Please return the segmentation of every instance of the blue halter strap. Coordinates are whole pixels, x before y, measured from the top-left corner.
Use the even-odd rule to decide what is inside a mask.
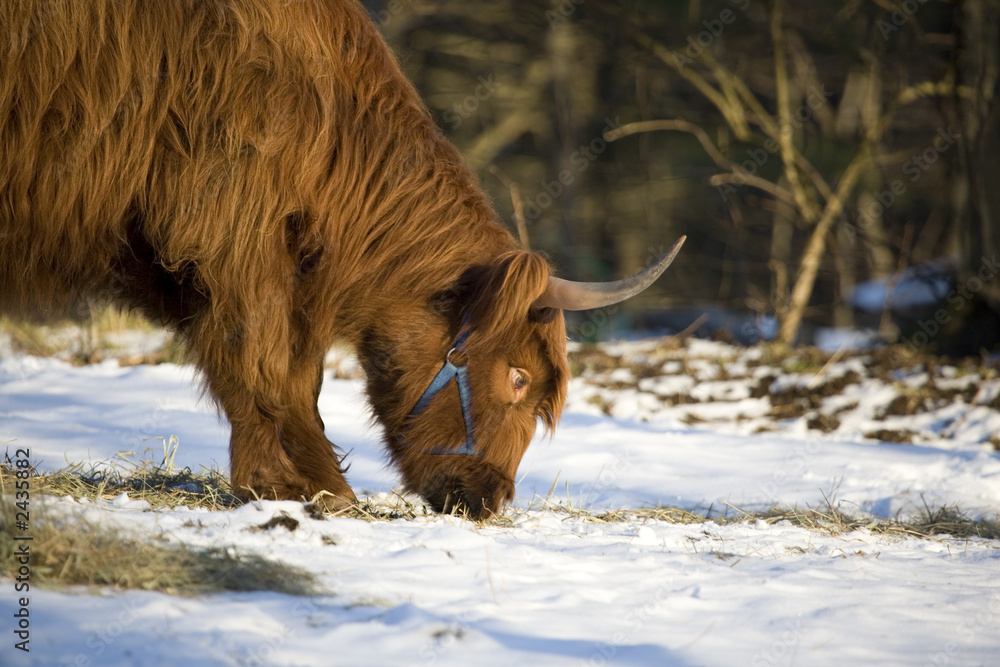
[[[431,450],[431,454],[460,454],[471,455],[476,454],[471,409],[471,391],[468,376],[468,369],[467,364],[457,365],[452,362],[451,357],[453,353],[461,351],[462,346],[473,330],[466,329],[458,335],[452,348],[447,354],[444,365],[431,382],[410,413],[412,417],[421,414],[429,404],[432,398],[438,393],[455,377],[458,386],[461,408],[466,430],[466,440],[460,449],[452,451],[439,449]]]

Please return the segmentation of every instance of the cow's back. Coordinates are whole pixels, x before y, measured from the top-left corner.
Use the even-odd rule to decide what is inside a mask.
[[[216,262],[231,268],[240,264],[224,254],[272,237],[274,221],[306,205],[298,194],[313,187],[300,181],[302,164],[315,163],[325,148],[316,144],[345,68],[342,46],[333,34],[352,21],[356,30],[375,32],[355,3],[276,3],[259,0],[144,2],[140,0],[8,0],[0,4],[0,23],[5,29],[0,46],[0,310],[40,312],[57,309],[81,294],[115,297],[114,273],[136,240],[155,263],[171,271],[190,271],[191,266]]]
[[[333,320],[350,321],[343,304],[370,302],[374,285],[388,293],[430,295],[470,265],[516,246],[454,147],[442,137],[362,6],[357,1],[189,0],[7,0],[0,3],[0,24],[12,26],[5,44],[0,42],[0,311],[53,311],[82,295],[114,300],[142,308],[168,324],[192,320],[188,297],[198,296],[200,307],[210,302],[219,330],[264,326],[258,303],[287,305],[323,296],[323,331],[333,331]],[[323,266],[306,282],[297,281],[298,261],[323,247]]]

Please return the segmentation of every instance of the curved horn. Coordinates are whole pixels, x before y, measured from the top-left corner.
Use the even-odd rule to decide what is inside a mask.
[[[577,282],[550,277],[546,291],[533,305],[533,309],[544,308],[554,308],[575,311],[605,307],[625,300],[639,293],[651,285],[666,269],[677,255],[687,237],[682,235],[673,245],[668,252],[655,263],[641,272],[630,277],[616,281],[591,283]]]

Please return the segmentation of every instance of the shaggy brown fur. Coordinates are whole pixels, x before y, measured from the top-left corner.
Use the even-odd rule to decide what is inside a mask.
[[[316,408],[324,353],[337,337],[355,343],[368,376],[368,396],[405,483],[441,510],[462,506],[476,516],[496,511],[513,495],[514,473],[540,416],[551,428],[563,405],[568,374],[562,313],[529,311],[550,275],[543,259],[518,249],[453,146],[443,139],[360,4],[345,0],[168,0],[6,0],[0,4],[0,244],[0,311],[57,315],[81,300],[108,299],[143,311],[183,335],[210,391],[232,423],[231,472],[234,487],[269,498],[301,498],[326,490],[342,503],[354,498]],[[441,365],[466,315],[476,330],[468,342],[478,456],[430,455],[431,449],[460,446],[465,433],[454,382],[416,419],[407,414]],[[531,379],[523,397],[509,385],[512,366]]]

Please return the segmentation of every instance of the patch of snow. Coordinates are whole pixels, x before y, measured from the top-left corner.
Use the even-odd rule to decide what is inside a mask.
[[[830,328],[820,327],[813,333],[813,342],[816,347],[825,352],[832,353],[842,349],[855,350],[872,348],[880,342],[881,338],[876,331],[844,328]]]
[[[864,282],[856,286],[849,298],[849,302],[857,309],[874,313],[880,312],[888,305],[894,309],[907,310],[931,306],[942,301],[953,286],[954,262],[948,258],[941,258],[917,267],[909,267],[900,274]],[[891,300],[887,303],[890,283],[892,283]]]
[[[769,507],[827,507],[888,518],[956,504],[974,516],[995,518],[1000,510],[1000,453],[982,443],[1000,431],[1000,412],[988,406],[1000,395],[1000,380],[982,384],[974,408],[955,403],[900,417],[881,414],[898,392],[894,380],[867,378],[819,401],[819,410],[837,417],[840,426],[828,435],[806,427],[807,416],[775,417],[768,398],[748,398],[764,367],[753,367],[760,354],[706,341],[690,341],[684,355],[695,375],[681,375],[682,361],[664,360],[667,375],[643,379],[632,388],[613,390],[574,378],[561,424],[552,438],[540,434],[522,460],[510,522],[480,526],[448,516],[373,522],[342,518],[314,519],[295,502],[254,502],[230,511],[155,509],[124,494],[107,500],[44,499],[57,512],[197,548],[224,547],[301,567],[317,576],[324,593],[302,598],[272,593],[233,593],[187,598],[144,592],[31,590],[31,654],[15,650],[9,625],[18,606],[11,582],[0,582],[3,665],[184,665],[188,667],[374,665],[693,665],[992,664],[1000,651],[1000,549],[995,541],[951,538],[919,539],[857,531],[834,536],[782,522],[672,524],[656,520],[599,521],[601,511],[669,505],[726,517]],[[169,364],[120,368],[113,361],[80,368],[55,360],[9,355],[0,359],[0,439],[9,449],[27,447],[42,470],[62,469],[67,461],[112,468],[123,450],[158,460],[171,435],[180,440],[174,466],[227,468],[228,426],[203,398],[191,369]],[[371,425],[360,380],[327,378],[318,403],[330,438],[350,454],[348,478],[359,493],[389,499],[400,481],[383,454],[379,429]],[[883,444],[864,435],[878,429],[906,429],[920,434],[918,445]],[[655,344],[618,344],[619,355],[642,354],[655,369],[660,355]],[[862,361],[851,359],[828,366],[820,382],[865,369]],[[783,374],[771,388],[808,387],[815,374]],[[251,531],[281,513],[297,519],[299,527]],[[699,402],[669,406],[662,398],[681,394]],[[922,386],[913,372],[897,380]],[[593,377],[604,383],[615,371]],[[733,379],[717,379],[720,367]]]

